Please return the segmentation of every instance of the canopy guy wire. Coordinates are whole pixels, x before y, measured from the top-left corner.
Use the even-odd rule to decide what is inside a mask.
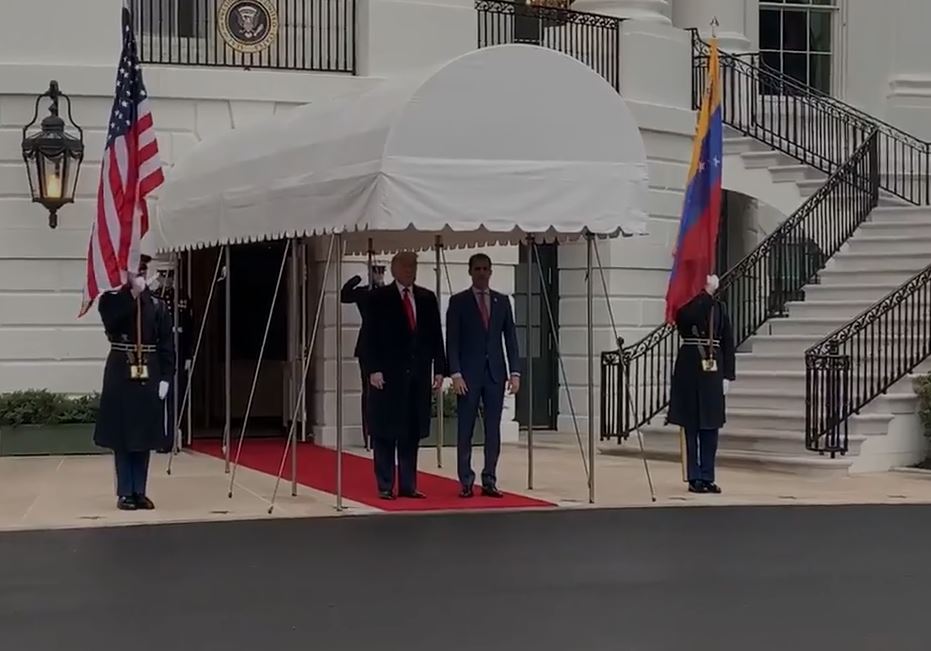
[[[326,295],[326,289],[333,258],[334,246],[339,234],[331,234],[321,289],[319,293],[314,321],[306,351],[300,386],[300,394],[291,419],[288,436],[277,475],[276,482],[268,512],[272,513],[274,508],[280,483],[290,448],[293,443],[296,426],[296,417],[306,390],[308,373],[311,364],[312,354],[320,327],[322,311]],[[337,342],[339,341],[341,333],[337,331]],[[339,301],[339,292],[337,292],[337,301]],[[342,388],[338,386],[338,393]]]
[[[184,396],[180,408],[175,414],[178,422],[174,423],[176,431],[180,430],[182,417],[189,402],[193,383],[192,381],[196,364],[198,359],[203,338],[216,287],[219,282],[224,253],[224,248],[219,248],[217,261],[204,312],[199,330],[191,363],[187,371],[188,375]],[[174,454],[169,454],[167,474],[171,475],[172,463]],[[192,419],[188,418],[188,442],[190,446],[192,433],[190,427]],[[188,268],[190,272],[190,255]],[[190,280],[187,287],[190,289]],[[190,417],[190,408],[188,412]]]
[[[599,270],[609,317],[614,337],[615,342],[620,341],[619,332],[614,315],[607,284],[605,271],[601,261],[597,244],[594,248],[595,259]],[[649,487],[652,502],[656,502],[656,495],[648,463],[641,429],[637,427],[637,433],[640,450],[645,472]],[[626,390],[626,383],[624,383],[625,398],[633,411],[633,404],[630,392]]]
[[[579,424],[573,401],[564,360],[555,328],[555,321],[551,304],[547,293],[542,290],[545,285],[545,280],[542,267],[539,263],[539,254],[536,242],[532,240],[531,244],[541,285],[541,298],[546,310],[550,331],[560,368],[575,432],[579,447],[582,463],[586,478],[591,487],[591,475],[589,463],[586,457]],[[528,346],[528,367],[530,366],[531,350]],[[528,315],[532,312],[528,303]],[[528,448],[531,442],[528,438]]]
[[[228,495],[232,498],[236,472],[238,467],[244,439],[252,409],[256,390],[275,309],[278,298],[283,277],[289,254],[292,249],[292,240],[288,239],[283,251],[279,270],[274,291],[269,308],[267,320],[256,364],[249,396],[244,415],[235,458],[231,474]]]

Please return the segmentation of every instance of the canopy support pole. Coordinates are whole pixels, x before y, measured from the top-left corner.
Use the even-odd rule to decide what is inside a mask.
[[[237,449],[229,484],[228,497],[232,499],[236,472],[238,468],[245,435],[254,400],[255,392],[257,386],[275,308],[279,294],[285,268],[292,245],[292,240],[288,240],[284,249],[275,288],[269,308],[268,316],[255,369],[238,442]]]
[[[297,239],[289,240],[285,253],[286,258],[290,253],[290,279],[289,286],[290,299],[288,303],[290,310],[296,311],[298,303],[297,298],[298,271],[297,258]],[[291,493],[292,497],[297,497],[297,445],[293,445],[292,450],[292,476]],[[297,368],[293,360],[291,366],[291,389],[289,402],[293,401],[292,408],[300,404],[295,385]],[[282,272],[285,264],[284,257],[282,263]],[[296,323],[292,318],[291,323]],[[291,334],[292,340],[295,335]],[[276,286],[276,297],[278,291]],[[296,409],[295,413],[300,412]],[[268,317],[271,318],[271,312]]]
[[[437,431],[436,456],[437,456],[437,468],[443,468],[443,454],[444,438],[445,416],[444,386],[442,383],[436,393]],[[442,275],[443,243],[442,236],[436,236],[435,244],[436,268],[436,295],[438,307],[442,304]]]
[[[619,342],[618,347],[619,351],[623,350],[621,348],[619,333],[609,295],[604,268],[600,259],[600,255],[597,245],[594,249],[595,257],[600,273],[607,309],[613,332],[615,342]],[[652,502],[656,502],[656,495],[654,486],[645,451],[643,436],[641,429],[637,426],[636,430],[643,464]],[[625,388],[618,388],[624,391],[626,400],[632,412],[635,413],[633,400],[630,393],[626,388],[626,383],[621,382]]]
[[[192,263],[193,258],[192,254],[189,250],[186,257],[187,261],[185,266],[186,280],[185,288],[187,300],[189,301],[189,309],[191,308],[190,304],[193,280]],[[190,448],[193,443],[193,421],[191,405],[187,403],[187,411],[183,402],[180,410],[186,414],[187,428],[187,444]],[[206,324],[206,319],[219,271],[220,262],[220,258],[218,255],[218,263],[215,271],[203,320]],[[193,377],[193,364],[196,357],[196,350],[189,366],[186,362],[187,383],[186,381],[186,396],[189,392]],[[199,348],[200,338],[203,333],[203,324],[197,342]]]
[[[551,337],[552,337],[565,389],[576,436],[587,481],[589,480],[589,467],[582,439],[581,432],[572,396],[564,359],[562,354],[556,329],[556,323],[548,293],[542,290],[546,285],[542,267],[539,261],[539,254],[533,242],[533,248],[536,259],[541,289],[541,299],[546,309]]]
[[[225,250],[225,366],[225,424],[223,440],[223,444],[225,463],[225,473],[230,474],[231,452],[231,330],[231,286],[230,245],[226,245]]]
[[[180,421],[178,409],[179,405],[178,386],[181,375],[180,362],[180,326],[179,321],[180,311],[179,307],[180,289],[180,256],[176,251],[171,254],[172,264],[172,288],[173,292],[172,311],[172,329],[174,353],[174,371],[172,381],[172,417],[170,421],[172,428],[172,442],[170,456],[179,454],[182,444]]]
[[[338,289],[334,294],[334,303],[336,307],[336,375],[337,400],[336,411],[336,511],[343,511],[342,494],[342,474],[343,436],[343,376],[342,331],[342,306]],[[338,245],[335,274],[337,279],[342,279],[342,271],[344,252],[344,244],[342,232],[336,235]]]
[[[224,255],[223,248],[218,252],[217,261],[204,312],[190,365],[187,370],[187,383],[180,409],[182,413],[187,406],[188,440],[188,446],[192,446],[192,419],[190,402],[193,374],[198,357],[213,300],[216,287],[219,281]],[[189,252],[188,275],[188,289],[190,292],[191,278],[190,262],[191,257]],[[171,474],[172,463],[174,455],[169,455],[167,474]],[[176,427],[180,429],[181,415],[176,413],[177,420]]]
[[[528,476],[527,482],[528,490],[533,490],[534,480],[534,418],[533,401],[534,391],[533,352],[533,271],[536,255],[536,247],[534,235],[527,235],[527,269],[526,292],[526,363],[527,367],[524,371],[526,376],[527,426]],[[542,290],[543,286],[541,283],[541,298],[545,298]]]
[[[593,293],[592,278],[593,262],[592,257],[593,253],[594,239],[592,233],[586,233],[586,264],[587,354],[588,420],[588,448],[589,470],[588,474],[589,500],[590,505],[595,503],[595,480],[596,476],[595,451],[595,432],[594,428],[595,416],[593,348],[594,348],[593,305]]]
[[[310,353],[306,350],[307,342],[307,327],[308,323],[307,312],[308,267],[308,244],[306,238],[302,238],[300,247],[301,269],[300,292],[301,353],[300,360],[302,368],[306,357]],[[301,409],[301,440],[306,443],[308,439],[306,393],[299,393]]]
[[[312,353],[320,327],[322,311],[326,295],[326,290],[331,266],[336,235],[331,235],[330,242],[323,280],[318,298],[314,322],[310,335],[310,339],[304,359],[304,364],[300,386],[301,395],[292,415],[288,436],[282,456],[270,505],[268,511],[269,515],[273,512],[274,506],[290,448],[294,440],[296,428],[296,415],[306,391],[308,373],[312,357]]]

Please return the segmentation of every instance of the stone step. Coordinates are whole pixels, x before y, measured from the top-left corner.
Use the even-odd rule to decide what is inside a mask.
[[[854,271],[844,269],[830,268],[820,271],[818,275],[821,286],[830,287],[851,285],[878,284],[900,286],[906,281],[920,271],[923,267],[913,270],[902,269],[898,270],[892,270],[881,267],[877,269],[869,269]]]
[[[894,235],[876,235],[856,234],[847,242],[844,253],[884,255],[919,255],[923,254],[931,256],[931,235],[905,233]]]
[[[826,175],[821,171],[807,165],[801,164],[788,164],[786,165],[778,165],[770,167],[769,170],[772,180],[776,183],[797,182],[807,180],[825,179]]]
[[[726,398],[726,404],[729,409],[740,409],[749,410],[762,409],[776,411],[804,411],[805,405],[805,385],[803,380],[797,387],[788,382],[780,390],[747,388],[742,373],[738,373],[737,381],[731,385],[731,389]],[[753,387],[762,383],[754,382]]]
[[[793,354],[803,354],[807,349],[821,341],[824,336],[817,334],[777,335],[767,334],[755,335],[751,340],[752,354],[772,355]]]
[[[762,352],[742,353],[738,355],[736,363],[738,380],[742,379],[743,374],[749,371],[758,372],[794,372],[803,373],[806,367],[805,356],[806,347],[789,352]],[[876,351],[872,354],[867,356],[866,360],[873,360],[877,363],[882,359],[886,363],[891,360],[890,355],[877,347]],[[900,350],[898,358],[907,360],[912,354],[912,347],[907,350]],[[911,346],[918,346],[918,342],[914,342]],[[811,345],[818,343],[814,340]]]
[[[843,252],[835,256],[829,263],[830,270],[843,272],[850,271],[858,272],[875,270],[907,272],[913,275],[924,269],[931,261],[931,249],[924,253],[908,253],[892,255],[884,254]]]
[[[807,300],[803,302],[791,302],[786,305],[791,318],[834,318],[850,320],[876,304],[874,300],[844,301]]]
[[[931,207],[901,206],[903,207],[879,207],[873,210],[870,216],[870,223],[880,223],[884,222],[907,223],[912,225],[919,224],[931,224]]]
[[[797,164],[795,159],[787,155],[777,151],[771,150],[764,150],[760,151],[750,151],[740,154],[746,169],[763,169]]]
[[[738,137],[728,137],[723,140],[723,151],[726,156],[735,155],[741,155],[745,153],[760,151],[766,147],[756,139],[743,136]]]
[[[869,237],[878,235],[882,236],[913,235],[917,237],[927,237],[931,236],[931,220],[926,222],[922,221],[910,221],[891,218],[867,221],[863,223],[857,230],[853,237],[865,236]],[[877,211],[875,209],[871,215],[875,216]]]
[[[854,450],[858,452],[863,440],[849,436],[850,454],[832,459],[829,456],[807,451],[804,446],[804,434],[792,432],[727,429],[720,432],[716,463],[718,467],[762,468],[791,474],[823,476],[827,473],[846,474],[855,456]],[[681,437],[678,428],[643,428],[645,456],[653,460],[682,461]],[[639,445],[635,432],[630,438],[619,445],[615,443],[602,445],[600,449],[601,454],[621,456],[641,456]]]
[[[806,301],[865,301],[876,302],[900,287],[901,283],[885,283],[881,284],[858,284],[810,285],[804,289]]]
[[[804,318],[788,317],[790,318],[770,320],[769,329],[771,334],[782,335],[817,335],[821,338],[837,330],[848,322],[848,318],[841,317],[823,318]]]

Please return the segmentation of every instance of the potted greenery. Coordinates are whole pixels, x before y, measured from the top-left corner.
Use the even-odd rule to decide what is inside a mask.
[[[0,395],[0,456],[87,454],[98,454],[107,452],[93,443],[93,431],[99,406],[99,397],[96,393],[74,397],[42,390],[25,390]]]
[[[457,443],[458,422],[457,417],[457,398],[453,390],[450,386],[443,394],[443,414],[444,418],[443,443],[444,447],[455,447]],[[430,436],[421,441],[421,447],[428,446],[435,446],[438,440],[439,422],[437,415],[437,403],[435,392],[431,404],[431,429]],[[473,445],[480,445],[484,443],[484,428],[481,412],[476,421],[473,432]]]
[[[918,414],[924,430],[925,436],[931,437],[931,374],[919,376],[914,382],[914,390],[918,399]],[[926,459],[918,464],[918,467],[931,469],[931,459]]]

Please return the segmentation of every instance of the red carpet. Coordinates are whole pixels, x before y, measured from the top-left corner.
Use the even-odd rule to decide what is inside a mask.
[[[554,507],[553,503],[506,492],[504,498],[486,498],[478,494],[472,499],[458,498],[459,481],[419,471],[417,488],[428,497],[422,500],[402,499],[389,501],[378,499],[371,459],[344,451],[343,458],[343,498],[388,511],[402,511],[461,510],[505,508]],[[335,495],[336,489],[336,451],[309,444],[298,444],[298,484]],[[285,443],[283,439],[245,440],[240,457],[240,466],[277,476]],[[221,440],[196,441],[193,450],[223,459]],[[286,462],[283,478],[291,481],[291,459]],[[448,462],[455,463],[453,450]],[[236,448],[234,444],[231,458],[235,459]]]

